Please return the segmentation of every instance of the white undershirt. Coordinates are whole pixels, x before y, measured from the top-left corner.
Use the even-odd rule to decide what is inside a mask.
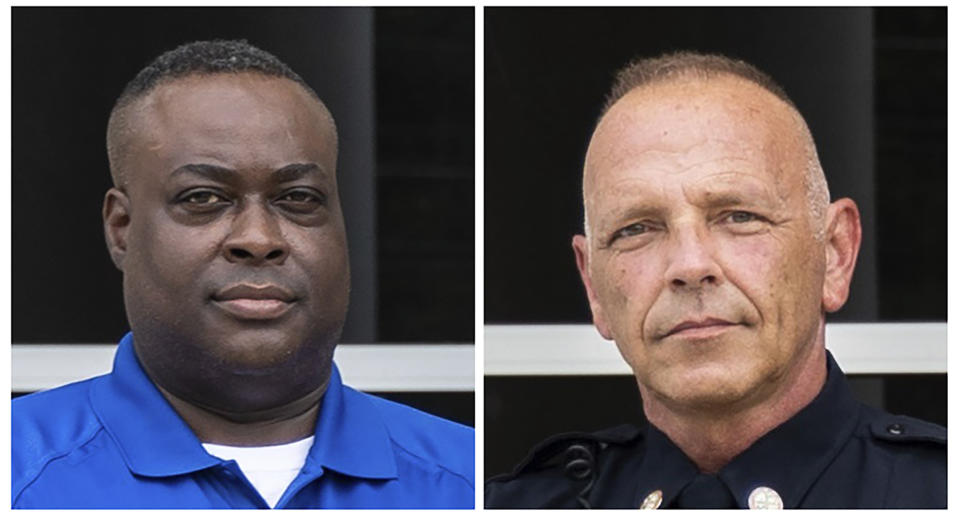
[[[255,447],[240,447],[203,443],[203,446],[210,455],[226,460],[235,460],[243,473],[271,508],[275,507],[286,489],[299,473],[305,462],[308,453],[314,441],[314,436],[291,443],[271,446]]]

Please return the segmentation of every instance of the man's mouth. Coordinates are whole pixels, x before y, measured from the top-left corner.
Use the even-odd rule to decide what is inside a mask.
[[[687,320],[673,327],[662,338],[674,336],[690,339],[695,339],[712,337],[728,330],[738,324],[718,318],[707,318],[700,320]]]
[[[297,300],[291,291],[285,288],[273,284],[263,285],[237,284],[218,291],[212,298],[215,305],[238,319],[247,320],[267,320],[279,318],[287,312]]]

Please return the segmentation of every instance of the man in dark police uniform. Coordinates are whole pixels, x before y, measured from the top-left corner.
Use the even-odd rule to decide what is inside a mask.
[[[859,211],[852,199],[831,200],[808,125],[780,87],[750,64],[715,55],[678,53],[635,61],[620,72],[590,142],[584,165],[585,234],[573,237],[576,261],[588,296],[595,326],[605,339],[613,339],[637,379],[648,424],[643,430],[628,425],[596,433],[560,435],[541,444],[511,473],[490,479],[485,487],[487,508],[944,508],[946,504],[946,432],[943,427],[867,407],[853,398],[842,372],[824,345],[825,313],[839,310],[846,300],[861,240]]]
[[[157,58],[127,85],[111,113],[106,142],[114,184],[103,203],[103,222],[110,256],[123,274],[124,300],[132,332],[121,340],[111,374],[14,400],[12,419],[12,506],[21,508],[473,508],[474,441],[472,429],[345,387],[332,358],[346,315],[349,287],[347,246],[336,181],[337,131],[331,114],[307,83],[274,56],[239,40],[188,43]]]

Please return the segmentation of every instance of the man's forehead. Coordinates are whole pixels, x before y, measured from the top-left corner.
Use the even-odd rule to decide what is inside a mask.
[[[199,109],[218,106],[230,106],[233,102],[235,109],[261,106],[263,109],[284,110],[309,113],[332,124],[332,118],[324,105],[299,84],[288,78],[269,76],[255,72],[195,74],[163,81],[136,103],[135,110],[143,116],[158,117],[189,116]]]
[[[793,109],[780,98],[760,85],[741,77],[728,74],[722,74],[711,77],[683,76],[659,80],[633,88],[609,108],[602,118],[607,119],[612,114],[618,113],[622,115],[631,111],[660,108],[679,109],[686,107],[695,109],[724,108],[730,111],[740,111],[742,115],[747,115],[751,112],[758,115],[768,114],[772,111],[788,113]]]
[[[772,211],[784,210],[789,206],[783,190],[760,175],[739,170],[721,170],[715,173],[701,176],[693,175],[687,181],[664,182],[648,177],[625,177],[618,181],[605,182],[598,186],[591,201],[599,201],[603,209],[595,215],[602,228],[605,221],[617,221],[638,213],[665,213],[676,207],[678,196],[682,205],[692,205],[706,210],[722,207],[735,206],[761,208]]]
[[[705,159],[756,167],[760,164],[774,172],[797,168],[788,165],[790,160],[802,160],[802,134],[798,130],[792,108],[759,86],[738,78],[719,78],[708,80],[670,81],[637,88],[614,104],[598,125],[590,142],[584,168],[584,190],[590,192],[595,182],[624,171],[638,165],[658,169],[665,173],[689,170]]]
[[[192,163],[205,163],[239,171],[270,171],[295,163],[314,163],[333,174],[336,169],[337,151],[336,129],[325,107],[299,84],[289,79],[253,73],[189,75],[166,81],[127,108],[123,130],[114,135],[127,184],[148,171],[155,180],[165,177],[178,167]]]

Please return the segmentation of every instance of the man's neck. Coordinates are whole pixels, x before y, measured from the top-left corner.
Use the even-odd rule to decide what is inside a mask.
[[[276,408],[247,412],[226,412],[187,401],[158,386],[161,392],[175,410],[194,432],[201,442],[235,446],[262,446],[275,445],[293,442],[307,437],[313,434],[322,398],[327,386],[326,382],[315,390],[300,398]]]
[[[666,434],[704,473],[715,473],[748,448],[757,440],[793,416],[806,406],[818,395],[826,380],[826,354],[821,337],[819,341],[783,383],[783,387],[761,402],[728,411],[712,411],[707,414],[694,411],[679,413],[670,409],[650,394],[644,392],[644,408],[648,421]]]

